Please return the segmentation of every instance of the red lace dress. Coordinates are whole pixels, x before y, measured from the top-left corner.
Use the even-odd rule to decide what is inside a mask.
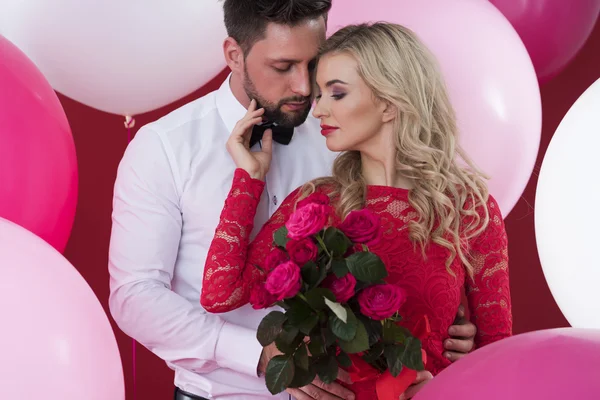
[[[443,356],[443,341],[449,337],[448,330],[455,318],[461,299],[461,288],[465,288],[472,322],[477,326],[476,346],[480,347],[511,335],[512,321],[508,266],[507,241],[503,220],[497,203],[490,197],[489,204],[490,222],[487,228],[470,246],[470,255],[474,269],[473,279],[469,277],[457,257],[451,266],[454,276],[447,271],[445,264],[448,253],[443,247],[433,244],[428,247],[426,260],[419,249],[414,247],[408,236],[408,222],[418,217],[408,201],[408,190],[384,186],[369,186],[367,190],[366,207],[380,216],[385,238],[369,249],[381,258],[388,270],[387,282],[401,286],[407,292],[407,300],[400,310],[404,326],[411,330],[425,314],[430,322],[431,334],[422,344],[428,355],[426,369],[435,375],[452,363]],[[202,306],[209,312],[227,312],[248,303],[250,290],[255,282],[264,280],[263,273],[254,265],[264,265],[265,258],[273,249],[273,233],[283,225],[293,211],[298,195],[298,190],[289,195],[250,244],[249,239],[257,206],[264,186],[264,182],[251,179],[245,171],[238,169],[235,174],[231,190],[224,206],[206,261],[201,299]],[[351,387],[359,400],[376,399],[374,382],[362,382]]]

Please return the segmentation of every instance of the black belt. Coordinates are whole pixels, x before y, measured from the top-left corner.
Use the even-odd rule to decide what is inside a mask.
[[[174,399],[175,400],[208,400],[208,399],[183,391],[178,388],[175,388]]]

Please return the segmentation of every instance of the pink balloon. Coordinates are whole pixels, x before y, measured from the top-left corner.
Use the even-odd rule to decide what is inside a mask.
[[[477,350],[444,370],[431,381],[415,396],[413,400],[443,400],[450,399],[473,400],[529,400],[533,399],[556,400],[572,399],[589,400],[600,398],[600,331],[572,328],[561,328],[527,333],[507,338]]]
[[[491,194],[497,199],[504,216],[510,212],[522,194],[533,170],[538,151],[541,134],[541,99],[536,75],[527,51],[515,30],[497,9],[488,1],[468,0],[346,0],[335,2],[329,16],[329,35],[347,24],[365,22],[386,21],[401,24],[413,30],[435,54],[443,72],[458,119],[462,146],[479,167],[492,178],[488,182]]]
[[[64,250],[72,228],[77,200],[78,179],[75,147],[68,121],[56,94],[38,69],[16,46],[0,35],[0,216],[21,225],[39,236],[60,251]]]
[[[91,289],[79,273],[60,253],[32,233],[13,223],[0,218],[0,298],[2,325],[0,332],[1,353],[0,360],[0,399],[95,400],[121,400],[125,399],[123,371],[116,340],[105,312]]]
[[[490,0],[506,17],[512,24],[519,34],[528,50],[541,83],[546,82],[560,73],[576,55],[590,35],[600,12],[600,0],[579,0],[575,1],[555,0]]]

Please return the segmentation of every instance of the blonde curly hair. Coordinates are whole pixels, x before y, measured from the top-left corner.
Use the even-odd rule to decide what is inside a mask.
[[[418,219],[410,222],[409,235],[414,244],[419,244],[424,255],[428,243],[433,242],[449,250],[446,266],[451,274],[450,266],[455,258],[459,257],[470,276],[474,271],[468,256],[468,243],[486,228],[489,222],[488,191],[482,175],[458,144],[456,118],[439,69],[433,56],[412,31],[400,25],[387,23],[373,23],[347,26],[338,31],[327,40],[321,49],[319,58],[331,54],[346,53],[357,60],[358,72],[377,100],[386,102],[396,107],[398,114],[394,121],[397,171],[414,182],[414,188],[409,191],[409,202],[419,215]],[[336,209],[340,217],[365,206],[366,183],[362,173],[361,156],[359,151],[348,151],[340,154],[334,162],[332,177],[320,178],[306,184],[302,189],[302,199],[323,185],[328,187],[330,197],[336,199]],[[461,159],[465,166],[459,165]]]

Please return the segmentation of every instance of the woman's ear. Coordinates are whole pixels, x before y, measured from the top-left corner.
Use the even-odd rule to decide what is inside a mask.
[[[394,105],[388,102],[383,102],[382,106],[384,106],[382,114],[382,120],[385,124],[386,123],[393,121],[398,115],[398,108]]]
[[[226,62],[228,66],[232,71],[237,73],[243,71],[244,65],[244,55],[243,51],[241,47],[236,40],[231,37],[225,39],[223,45],[224,57]]]

